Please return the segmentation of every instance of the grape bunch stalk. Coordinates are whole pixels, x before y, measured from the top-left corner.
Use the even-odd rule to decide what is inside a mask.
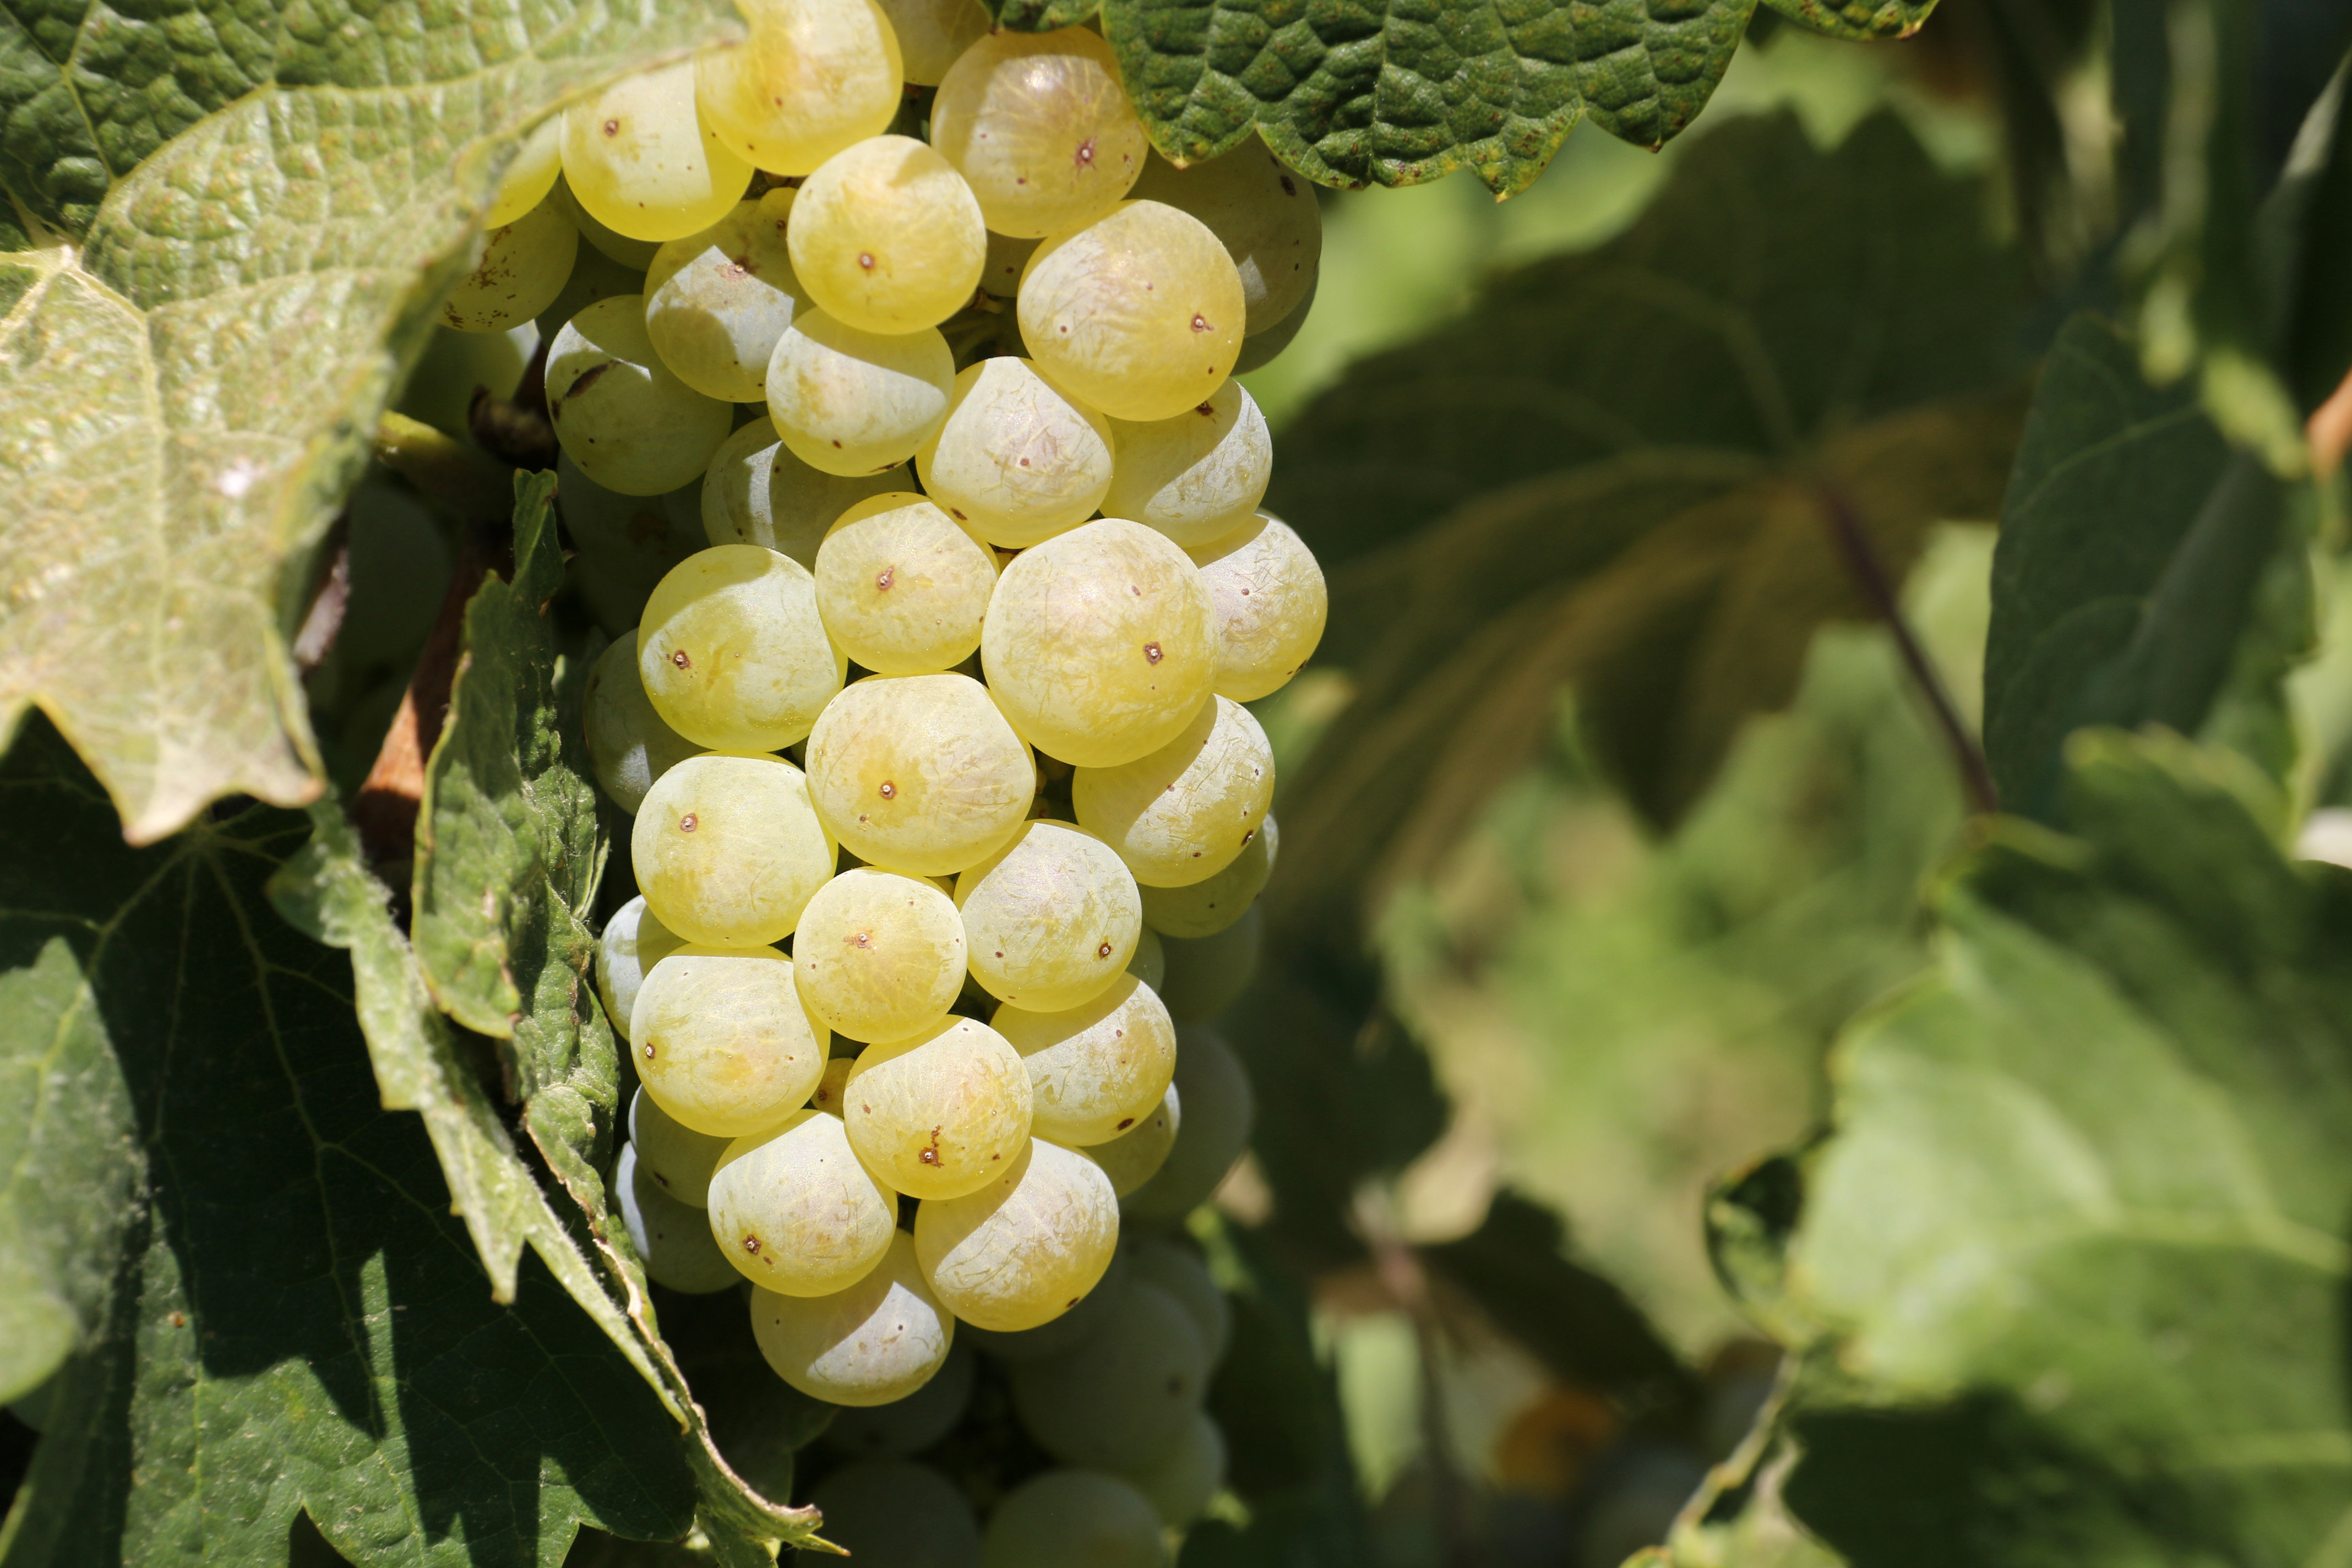
[[[1273,752],[1247,703],[1278,689],[1313,653],[1327,613],[1322,573],[1297,533],[1261,508],[1272,465],[1267,423],[1234,374],[1279,353],[1307,316],[1321,244],[1314,192],[1257,144],[1184,168],[1155,153],[1096,31],[998,32],[974,0],[740,0],[749,37],[578,100],[526,142],[494,200],[479,259],[442,306],[446,325],[474,332],[537,329],[577,585],[614,640],[590,672],[584,721],[597,784],[626,814],[637,892],[603,931],[597,980],[638,1082],[614,1184],[631,1239],[655,1282],[686,1293],[747,1289],[756,1343],[786,1384],[845,1410],[828,1441],[846,1462],[816,1489],[830,1535],[876,1563],[1153,1563],[1223,1485],[1223,1443],[1202,1400],[1228,1330],[1225,1301],[1181,1223],[1226,1174],[1249,1131],[1248,1079],[1208,1022],[1245,985],[1259,940],[1252,906],[1276,866]],[[977,1381],[975,1345],[1046,1466],[992,1499],[983,1533],[966,1489],[908,1460],[961,1420]]]

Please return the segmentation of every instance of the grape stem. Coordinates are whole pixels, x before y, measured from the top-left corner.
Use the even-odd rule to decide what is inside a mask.
[[[1997,790],[1985,756],[1905,616],[1891,575],[1877,553],[1853,499],[1835,484],[1823,479],[1815,486],[1822,517],[1832,542],[1862,595],[1895,643],[1911,679],[1932,712],[1953,753],[1963,789],[1972,814],[1991,815],[1999,811]]]
[[[427,498],[467,520],[502,521],[511,516],[514,503],[511,471],[482,452],[420,421],[389,410],[381,416],[373,442],[373,456],[388,468],[402,475]]]

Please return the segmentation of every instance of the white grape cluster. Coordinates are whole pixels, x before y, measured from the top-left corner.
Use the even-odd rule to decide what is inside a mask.
[[[583,544],[647,496],[654,532],[691,523],[707,542],[638,591],[583,582],[600,617],[634,626],[593,666],[584,722],[598,784],[626,813],[639,895],[607,923],[598,980],[640,1083],[614,1187],[652,1278],[689,1292],[749,1284],[756,1341],[786,1383],[867,1416],[835,1437],[887,1468],[970,1393],[970,1340],[1005,1361],[1023,1426],[1062,1465],[1004,1499],[989,1521],[988,1563],[1157,1562],[1160,1525],[1191,1520],[1222,1480],[1223,1444],[1200,1403],[1224,1334],[1224,1302],[1189,1244],[1162,1236],[1222,1179],[1248,1134],[1248,1080],[1206,1021],[1235,995],[1255,960],[1255,901],[1275,865],[1274,755],[1245,703],[1278,689],[1313,652],[1326,616],[1323,576],[1297,533],[1261,509],[1272,466],[1267,424],[1233,372],[1278,351],[1306,314],[1320,244],[1314,195],[1256,145],[1181,170],[1154,154],[1097,33],[996,33],[972,0],[748,0],[749,37],[577,102],[527,143],[497,198],[480,264],[451,291],[443,320],[469,331],[556,324],[543,372],[566,521]],[[875,1491],[866,1556],[921,1483],[861,1481],[856,1466],[827,1482],[845,1520]],[[1025,351],[958,362],[949,328],[994,315]]]

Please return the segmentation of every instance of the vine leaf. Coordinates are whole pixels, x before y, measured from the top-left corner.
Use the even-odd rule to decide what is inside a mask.
[[[132,843],[155,842],[230,792],[291,805],[317,795],[320,763],[288,646],[316,542],[363,463],[372,425],[432,326],[431,303],[465,260],[467,239],[518,136],[565,96],[725,31],[707,0],[450,0],[349,14],[330,26],[288,5],[283,19],[219,0],[152,22],[94,5],[47,11],[13,1],[0,8],[0,183],[27,215],[0,268],[0,486],[11,499],[11,525],[0,533],[0,738],[36,705],[63,731],[113,797]]]
[[[1805,27],[1832,37],[1860,41],[1908,37],[1926,24],[1937,0],[1765,0],[1776,13]]]
[[[129,1113],[121,1142],[137,1167],[136,1192],[121,1195],[115,1245],[75,1265],[110,1276],[112,1299],[59,1375],[52,1421],[0,1536],[0,1563],[92,1565],[191,1555],[234,1563],[281,1558],[298,1510],[352,1563],[559,1564],[581,1524],[646,1539],[680,1536],[694,1515],[694,1477],[653,1392],[545,1268],[511,1268],[504,1302],[492,1300],[423,1125],[383,1106],[360,1039],[361,1021],[397,1023],[403,1000],[341,953],[314,942],[271,910],[268,884],[315,826],[302,815],[260,806],[141,849],[122,843],[110,805],[53,730],[34,725],[0,764],[0,864],[9,868],[0,954],[0,1037],[16,1060],[27,1038],[53,1035],[65,1002],[84,1055],[103,1055]],[[88,1205],[102,1185],[72,1165],[44,1177],[45,1202]]]

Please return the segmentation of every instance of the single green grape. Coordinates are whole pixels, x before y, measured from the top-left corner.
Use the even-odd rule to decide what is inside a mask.
[[[656,496],[697,480],[732,426],[729,405],[697,393],[677,378],[660,360],[646,332],[642,295],[610,297],[586,306],[557,333],[546,361],[545,380],[550,416],[561,447],[588,478],[607,489],[632,496]]]
[[[880,0],[902,52],[904,81],[914,86],[937,87],[963,51],[992,31],[992,17],[979,0]]]
[[[1319,281],[1310,281],[1301,302],[1278,322],[1261,331],[1245,335],[1233,373],[1237,376],[1253,372],[1271,363],[1287,349],[1307,323],[1317,293]]]
[[[783,447],[771,420],[761,415],[737,429],[714,456],[698,495],[702,521],[709,544],[755,544],[784,553],[814,572],[818,550],[827,531],[844,510],[870,496],[909,489],[913,481],[903,466],[873,475],[841,477],[812,468]]]
[[[927,880],[864,867],[848,869],[827,882],[812,897],[801,917],[795,940],[801,993],[812,1013],[838,1033],[861,1041],[899,1040],[940,1020],[960,994],[964,968],[964,937],[951,902]]]
[[[750,1307],[755,1341],[772,1371],[798,1391],[835,1405],[861,1407],[890,1403],[916,1392],[945,1363],[952,1342],[955,1320],[940,1307],[916,1261],[912,1237],[894,1230],[885,1258],[856,1283],[828,1296],[793,1297],[755,1289]]]
[[[971,364],[957,375],[942,425],[916,454],[917,469],[929,496],[991,544],[1024,549],[1079,525],[1102,504],[1114,475],[1112,425],[1103,416],[1073,400],[1026,359],[1004,355]]]
[[[1088,1469],[1055,1469],[1034,1477],[1005,1496],[990,1518],[983,1537],[982,1568],[1165,1568],[1168,1559],[1160,1520],[1151,1503],[1129,1482]]]
[[[1278,847],[1278,828],[1275,816],[1269,812],[1240,855],[1221,871],[1202,881],[1181,887],[1143,887],[1139,892],[1145,923],[1154,930],[1181,940],[1197,940],[1216,935],[1245,916],[1270,879]]]
[[[647,697],[662,718],[681,735],[714,749],[751,752],[778,750],[803,740],[843,683],[846,660],[828,637],[818,611],[814,580],[806,569],[785,555],[753,545],[721,545],[698,552],[667,574],[648,598],[636,640],[637,668]]]
[[[1008,1333],[1034,1329],[1063,1316],[1085,1299],[1109,1268],[1116,1251],[1119,1222],[1118,1202],[1105,1172],[1081,1154],[1033,1137],[980,1187],[957,1198],[925,1201],[916,1213],[915,1241],[925,1272],[939,1298],[958,1318],[981,1329]]]
[[[1301,307],[1318,278],[1322,238],[1319,204],[1312,185],[1282,164],[1261,141],[1252,136],[1226,154],[1180,168],[1154,153],[1132,191],[1134,197],[1170,204],[1201,220],[1218,237],[1235,264],[1243,284],[1246,312],[1245,333],[1259,334],[1285,321]]]
[[[826,532],[814,569],[816,597],[826,630],[853,660],[882,675],[912,675],[947,671],[978,650],[982,625],[999,571],[994,552],[921,494],[898,490],[871,497],[848,508]]]
[[[635,1009],[633,1059],[642,1084],[664,1110],[688,1129],[730,1139],[774,1127],[804,1104],[820,1079],[828,1055],[828,1035],[803,1005],[795,983],[795,960],[772,947],[728,948],[687,944],[662,959],[646,976]]]
[[[931,107],[930,142],[970,183],[990,229],[1013,237],[1040,237],[1083,226],[1109,212],[1139,177],[1150,147],[1144,130],[1121,84],[1116,57],[1104,37],[1080,26],[1040,34],[996,31],[969,46],[944,75]]]
[[[764,400],[764,377],[777,341],[808,299],[791,264],[785,235],[796,192],[780,188],[738,204],[713,225],[693,235],[667,242],[658,250],[644,279],[648,337],[667,367],[685,384],[708,396],[731,402],[754,403]]]
[[[751,26],[744,42],[704,50],[694,61],[697,99],[710,125],[734,153],[759,169],[783,175],[806,175],[836,152],[887,130],[902,103],[903,63],[890,19],[873,0],[751,0],[741,6]]]
[[[703,750],[677,733],[661,718],[646,697],[636,668],[635,634],[615,641],[597,658],[588,677],[583,701],[583,727],[586,748],[596,782],[615,806],[634,816],[646,791],[671,765]]]
[[[1078,398],[1115,418],[1140,423],[1171,418],[1209,400],[1232,372],[1242,342],[1244,308],[1239,275],[1216,237],[1196,219],[1160,202],[1129,201],[1086,226],[1055,234],[1040,246],[1024,269],[1016,306],[1021,336],[1039,366]]]
[[[1016,300],[1021,277],[1041,240],[1035,237],[1019,237],[999,234],[992,230],[988,236],[988,248],[984,260],[981,289],[997,300],[1010,301]]]
[[[978,287],[988,241],[978,205],[965,182],[938,152],[909,136],[885,135],[867,138],[833,155],[806,178],[794,206],[789,241],[793,265],[818,306],[837,320],[866,332],[898,335],[936,326],[970,302]]]
[[[1203,402],[1170,418],[1148,423],[1111,422],[1116,455],[1112,479],[1101,504],[1107,513],[1151,525],[1187,551],[1209,545],[1230,536],[1251,521],[1272,477],[1272,442],[1264,416],[1246,390],[1229,379]]]
[[[543,203],[485,234],[481,257],[475,268],[459,279],[441,303],[441,321],[456,330],[475,332],[506,331],[536,317],[559,297],[569,279],[579,246],[578,231],[552,206]]]
[[[560,175],[562,116],[559,113],[543,120],[523,139],[504,174],[483,219],[485,229],[494,229],[511,223],[544,201]]]
[[[1010,1363],[1040,1359],[1061,1353],[1088,1336],[1123,1294],[1130,1271],[1125,1250],[1115,1246],[1103,1273],[1075,1306],[1033,1328],[1000,1332],[966,1321],[959,1338],[997,1362]]]
[[[1199,1331],[1212,1369],[1223,1361],[1232,1337],[1232,1307],[1201,1255],[1197,1245],[1188,1237],[1134,1230],[1122,1239],[1134,1277],[1160,1287],[1185,1310]]]
[[[707,753],[677,763],[654,784],[641,803],[632,832],[632,855],[635,877],[651,910],[667,927],[689,941],[743,947],[772,942],[791,934],[807,901],[832,875],[837,848],[811,805],[804,776],[789,762],[767,754]]]
[[[857,1159],[838,1118],[803,1108],[775,1126],[726,1143],[707,1184],[710,1233],[732,1266],[761,1289],[793,1297],[825,1296],[850,1287],[882,1262],[897,1228],[898,1195]]]
[[[1160,995],[1179,1025],[1202,1023],[1218,1017],[1243,995],[1255,977],[1262,957],[1263,921],[1261,910],[1255,904],[1231,925],[1204,939],[1162,938],[1166,976]]]
[[[568,181],[559,178],[548,198],[571,220],[591,251],[641,279],[659,250],[659,242],[628,237],[599,221],[582,205]],[[613,292],[642,292],[640,287]],[[556,322],[570,319],[568,312]]]
[[[599,993],[614,1032],[625,1041],[631,1039],[633,1009],[646,973],[665,956],[685,943],[685,939],[669,931],[650,910],[642,893],[621,906],[608,920],[599,942],[595,968]]]
[[[1162,993],[1166,969],[1164,947],[1159,933],[1147,923],[1139,937],[1135,954],[1127,966],[1127,970],[1158,993]]]
[[[1328,589],[1320,566],[1297,533],[1270,513],[1259,511],[1233,533],[1190,553],[1198,564],[1220,635],[1214,690],[1236,701],[1251,701],[1279,689],[1303,667],[1318,645],[1328,616]]]
[[[565,110],[561,156],[568,184],[583,209],[599,221],[629,238],[662,242],[694,234],[715,223],[739,202],[754,171],[702,119],[697,110],[693,65],[684,61],[623,79]]]
[[[1068,1147],[1101,1143],[1132,1130],[1159,1106],[1171,1079],[1177,1049],[1174,1027],[1158,996],[1130,974],[1120,973],[1099,995],[1079,1005],[1055,1012],[1033,1012],[1008,1003],[997,1007],[991,1023],[1020,1054],[1032,1082],[1034,1133]]]
[[[566,455],[558,452],[556,506],[577,549],[567,574],[601,629],[634,647],[635,631],[651,592],[669,571],[701,547],[698,521],[699,480],[656,496],[624,495],[596,484]]]
[[[822,1512],[824,1539],[845,1548],[863,1568],[979,1568],[982,1542],[978,1520],[961,1489],[937,1469],[900,1458],[856,1461],[829,1472],[807,1500]],[[941,1378],[936,1377],[914,1399],[938,1385]]]
[[[1015,1364],[1009,1370],[1013,1405],[1021,1424],[1048,1454],[1067,1463],[1084,1463],[1118,1471],[1150,1467],[1171,1450],[1205,1394],[1209,1366],[1206,1352],[1190,1316],[1179,1303],[1153,1283],[1131,1278],[1117,1306],[1092,1335],[1059,1355]]]
[[[1016,731],[1047,755],[1076,766],[1116,766],[1151,754],[1186,731],[1210,694],[1217,647],[1206,592],[1191,560],[1163,536],[1136,522],[1104,518],[1053,538],[1018,555],[1001,575],[983,626],[982,655],[991,693]]]
[[[807,465],[832,475],[869,475],[905,464],[943,421],[955,374],[952,352],[936,328],[887,336],[853,328],[818,309],[800,316],[778,341],[766,377],[768,412],[783,443]]]
[[[1124,1472],[1124,1476],[1150,1500],[1163,1523],[1173,1529],[1183,1529],[1200,1517],[1226,1481],[1227,1450],[1222,1431],[1205,1412],[1195,1410],[1169,1451],[1152,1464]]]
[[[1172,1080],[1159,1105],[1128,1131],[1104,1142],[1086,1146],[1077,1151],[1102,1168],[1121,1199],[1139,1189],[1163,1167],[1181,1130],[1181,1097]]]
[[[953,894],[965,928],[971,976],[992,996],[1041,1015],[1078,1006],[1101,994],[1126,971],[1141,935],[1142,900],[1131,873],[1107,845],[1081,827],[1047,819],[1026,820],[1000,849],[960,873]]]
[[[1032,1106],[1030,1082],[1013,1047],[990,1027],[968,1017],[948,1016],[908,1037],[875,1044],[860,1055],[844,1089],[844,1118],[849,1141],[861,1158],[896,1188],[924,1202],[959,1198],[985,1186],[1015,1162],[1029,1137]]]
[[[1209,879],[1233,863],[1254,837],[1272,802],[1276,769],[1270,744],[1250,710],[1226,698],[1213,696],[1177,739],[1142,758],[1117,766],[1075,770],[1071,800],[1079,824],[1104,838],[1144,886],[1181,887]]]
[[[611,1188],[634,1251],[654,1282],[684,1293],[707,1294],[728,1289],[739,1279],[713,1241],[702,1212],[672,1197],[646,1177],[634,1145],[624,1145],[616,1162]]]
[[[1027,816],[1037,776],[1028,751],[980,683],[957,673],[868,678],[853,684],[821,714],[806,752],[811,791],[819,813],[851,853],[875,866],[925,876],[950,876],[981,860],[1008,840]]]
[[[696,1131],[670,1116],[641,1084],[631,1100],[627,1121],[630,1146],[637,1152],[639,1172],[669,1195],[696,1209],[707,1208],[712,1174],[731,1140]]]
[[[901,1458],[928,1450],[955,1428],[970,1407],[977,1382],[978,1358],[961,1331],[948,1360],[938,1373],[918,1392],[891,1405],[841,1411],[826,1428],[824,1436],[826,1447],[858,1459]]]
[[[1247,1145],[1254,1119],[1254,1097],[1246,1073],[1221,1036],[1206,1028],[1184,1026],[1179,1029],[1178,1063],[1173,1083],[1183,1111],[1172,1148],[1156,1173],[1122,1198],[1122,1213],[1141,1224],[1171,1225],[1180,1222],[1216,1190]]]

